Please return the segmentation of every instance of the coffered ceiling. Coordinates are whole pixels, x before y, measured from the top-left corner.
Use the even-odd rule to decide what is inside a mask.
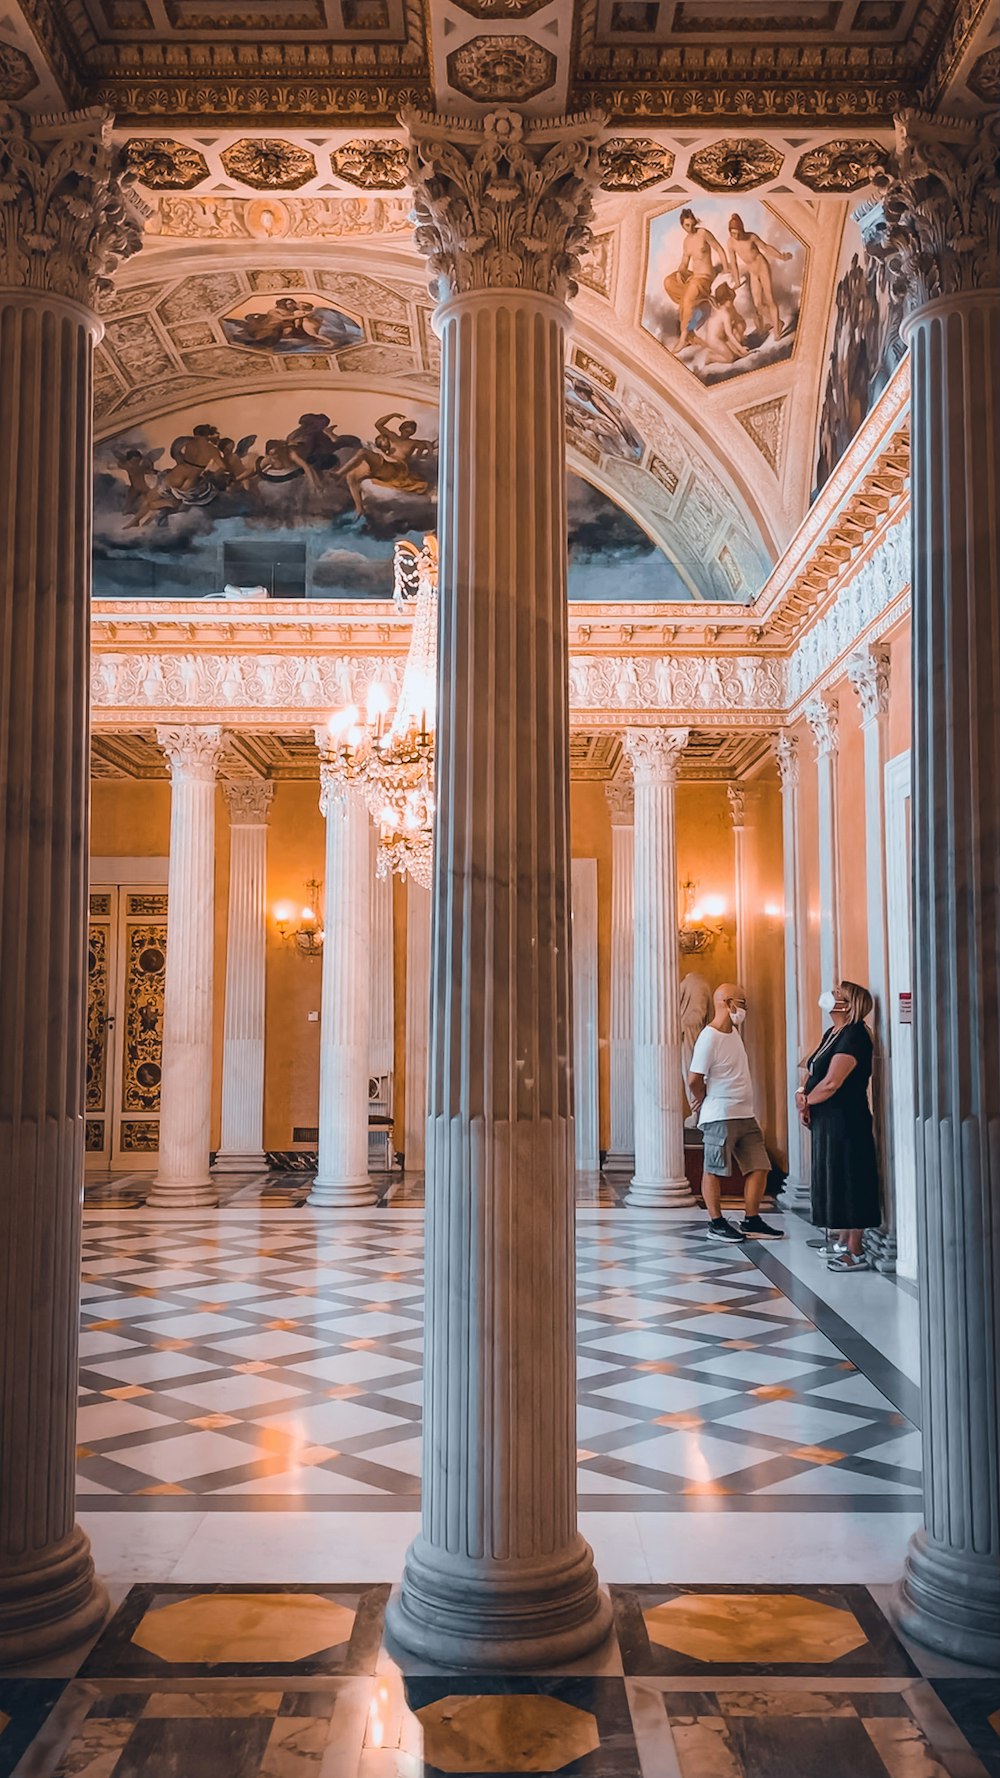
[[[56,92],[69,105],[105,103],[131,124],[273,120],[290,125],[390,123],[404,104],[474,113],[501,103],[552,114],[597,104],[616,122],[822,122],[837,126],[886,123],[894,111],[912,102],[982,105],[996,101],[998,76],[995,11],[986,0],[285,0],[283,0],[15,0],[0,20],[0,95],[44,110]]]

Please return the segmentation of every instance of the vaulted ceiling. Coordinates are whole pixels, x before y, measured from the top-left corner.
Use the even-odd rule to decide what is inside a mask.
[[[617,122],[780,122],[884,123],[905,104],[995,103],[998,77],[995,13],[988,0],[285,0],[14,0],[0,21],[0,95],[45,108],[58,93],[64,104],[106,103],[128,122],[204,123],[281,117],[284,125],[391,122],[404,104],[470,112],[502,102],[553,113],[598,104]]]

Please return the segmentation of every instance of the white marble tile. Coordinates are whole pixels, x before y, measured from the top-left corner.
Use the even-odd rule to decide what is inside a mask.
[[[817,1367],[806,1360],[784,1357],[781,1353],[749,1351],[730,1351],[712,1355],[713,1348],[703,1348],[703,1354],[686,1362],[696,1364],[699,1371],[714,1378],[732,1378],[734,1390],[745,1380],[753,1385],[790,1381],[794,1383],[795,1377],[814,1371]]]
[[[205,1516],[199,1512],[171,1513],[141,1512],[88,1512],[83,1508],[76,1517],[90,1539],[96,1569],[101,1579],[133,1583],[143,1581],[166,1581],[172,1579],[174,1566],[196,1534]],[[244,1548],[244,1559],[250,1553]]]
[[[307,1443],[337,1446],[344,1440],[384,1430],[402,1431],[405,1423],[399,1418],[362,1405],[352,1399],[339,1399],[262,1418],[256,1424],[285,1434],[290,1437]]]
[[[154,1384],[168,1378],[180,1378],[219,1368],[204,1360],[182,1351],[164,1352],[150,1351],[108,1362],[88,1362],[85,1367],[88,1371],[112,1381],[132,1385]]]
[[[670,1431],[658,1437],[616,1448],[614,1455],[626,1462],[647,1469],[687,1478],[691,1482],[714,1481],[731,1473],[770,1460],[774,1452],[751,1445],[731,1443],[713,1437],[703,1429]]]
[[[679,1584],[778,1584],[799,1582],[805,1584],[893,1582],[901,1574],[909,1538],[920,1523],[919,1515],[907,1513],[768,1513],[703,1513],[635,1515],[653,1582]],[[615,1578],[606,1568],[603,1579]]]
[[[137,1402],[116,1400],[96,1403],[80,1408],[77,1417],[77,1436],[80,1443],[89,1444],[95,1441],[168,1426],[172,1423],[169,1417],[153,1411]]]
[[[266,1329],[259,1332],[246,1334],[240,1337],[217,1340],[212,1342],[219,1350],[232,1353],[241,1359],[270,1361],[301,1354],[314,1353],[320,1350],[321,1342],[307,1336],[280,1329]]]
[[[663,1373],[650,1373],[641,1377],[600,1389],[595,1392],[602,1400],[615,1401],[652,1409],[659,1413],[683,1411],[726,1397],[733,1390],[707,1383],[700,1384]]]
[[[824,1443],[844,1437],[847,1433],[866,1424],[865,1419],[854,1415],[823,1410],[801,1402],[784,1400],[760,1401],[751,1408],[726,1415],[726,1424],[757,1435],[763,1435],[807,1445]]]
[[[286,1511],[272,1515],[248,1512],[206,1514],[174,1566],[170,1578],[178,1583],[240,1582],[383,1581],[399,1579],[407,1546],[419,1529],[419,1512],[325,1514],[320,1520],[309,1512]]]
[[[216,1432],[206,1431],[181,1433],[175,1438],[132,1448],[127,1447],[114,1453],[114,1461],[136,1469],[161,1481],[178,1482],[259,1461],[263,1453],[250,1444]]]
[[[582,1511],[579,1515],[579,1529],[594,1551],[598,1574],[605,1585],[612,1583],[647,1582],[652,1579],[647,1556],[641,1536],[641,1523],[638,1515],[622,1512],[606,1513]]]
[[[270,1374],[251,1375],[236,1374],[202,1383],[182,1384],[170,1389],[171,1397],[177,1400],[194,1403],[202,1412],[234,1413],[242,1409],[258,1407],[266,1403],[275,1405],[302,1395],[301,1391]]]
[[[215,1336],[243,1327],[246,1323],[227,1315],[207,1312],[175,1312],[154,1317],[150,1315],[150,1304],[148,1300],[144,1305],[147,1318],[144,1323],[145,1329],[157,1339],[201,1339],[214,1340]]]

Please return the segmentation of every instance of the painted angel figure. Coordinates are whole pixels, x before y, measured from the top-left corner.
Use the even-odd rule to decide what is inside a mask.
[[[400,413],[389,413],[376,421],[375,446],[362,447],[341,467],[334,471],[334,478],[344,480],[350,492],[356,515],[364,519],[362,485],[367,481],[396,488],[400,491],[423,495],[430,492],[430,484],[414,466],[434,449],[434,441],[417,437],[417,421],[404,418]],[[389,423],[395,418],[401,422],[395,431]]]

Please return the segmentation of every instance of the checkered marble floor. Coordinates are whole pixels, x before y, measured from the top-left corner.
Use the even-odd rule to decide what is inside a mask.
[[[420,1212],[384,1210],[347,1217],[298,1212],[256,1214],[232,1208],[180,1220],[137,1211],[86,1216],[79,1434],[79,1508],[89,1514],[127,1511],[412,1512],[419,1503],[423,1230]],[[715,1511],[912,1514],[920,1508],[919,1435],[899,1408],[890,1367],[816,1299],[800,1307],[768,1275],[776,1249],[718,1247],[705,1240],[703,1218],[654,1223],[636,1214],[594,1211],[581,1215],[578,1232],[579,1493],[582,1510],[642,1514]]]
[[[444,1774],[562,1773],[583,1778],[995,1778],[1000,1769],[1000,1677],[966,1672],[943,1681],[924,1671],[919,1650],[900,1641],[869,1589],[851,1584],[797,1587],[612,1587],[613,1628],[602,1647],[562,1671],[487,1675],[436,1669],[405,1654],[384,1635],[388,1584],[335,1586],[313,1583],[247,1587],[150,1584],[130,1587],[100,1636],[58,1675],[0,1676],[0,1778],[444,1778]]]

